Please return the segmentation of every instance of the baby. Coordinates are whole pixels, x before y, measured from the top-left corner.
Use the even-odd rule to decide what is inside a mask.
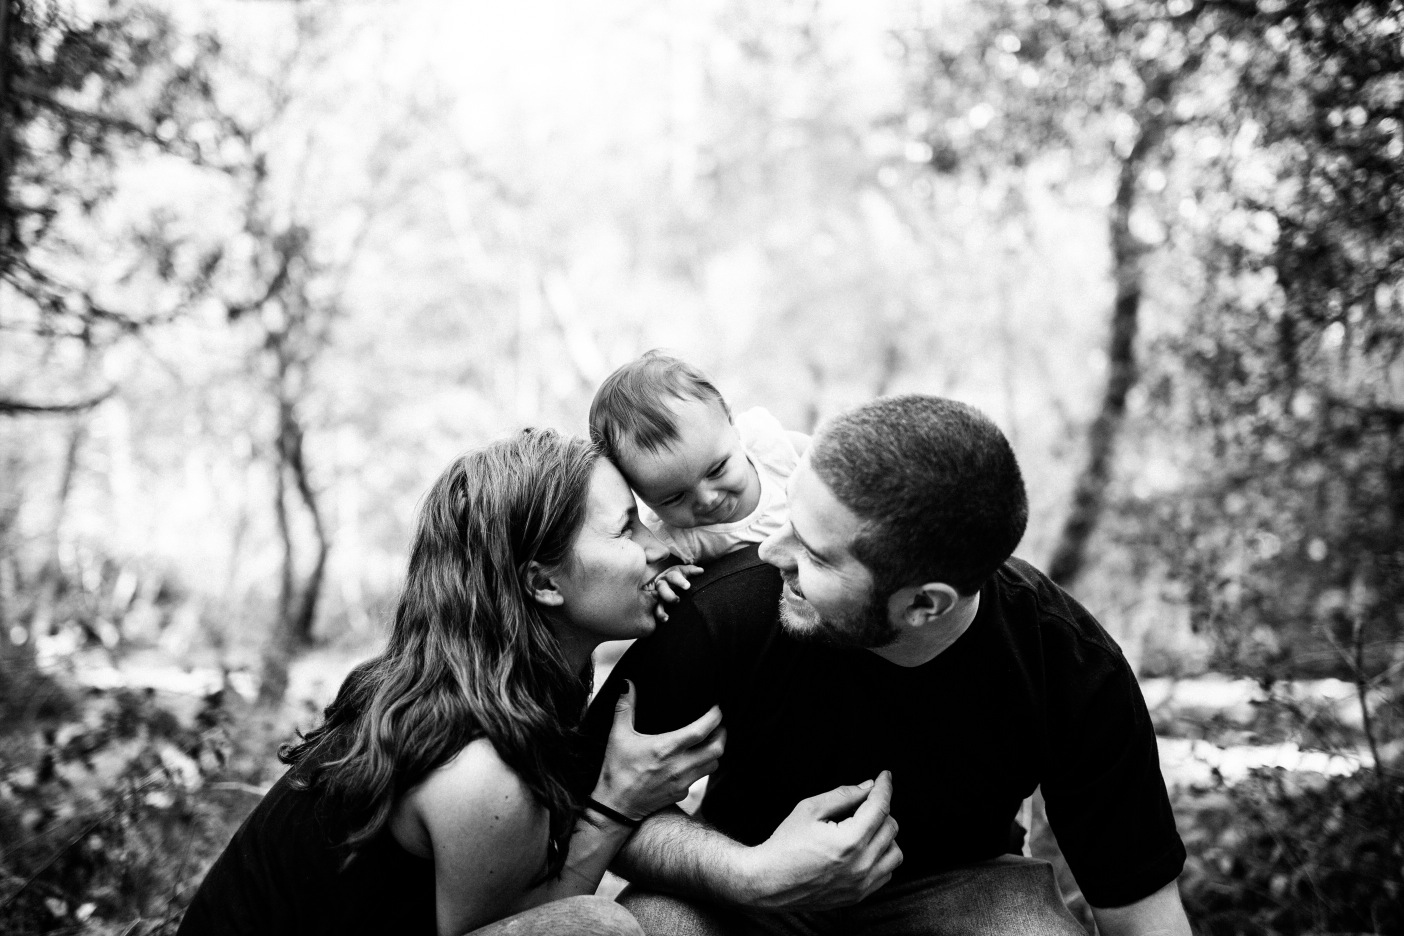
[[[619,368],[605,380],[596,393],[589,411],[590,434],[621,472],[643,504],[642,520],[683,563],[701,564],[751,543],[759,543],[781,526],[787,517],[786,483],[809,440],[804,434],[785,431],[774,417],[759,407],[733,416],[721,394],[702,372],[682,361],[654,349]]]

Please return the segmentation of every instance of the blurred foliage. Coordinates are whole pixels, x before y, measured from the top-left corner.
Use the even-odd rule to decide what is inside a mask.
[[[1398,685],[1404,662],[1404,299],[1404,55],[1398,40],[1402,12],[1395,4],[1279,4],[1242,24],[1233,48],[1238,80],[1224,108],[1203,116],[1227,142],[1198,168],[1197,196],[1219,216],[1193,230],[1207,288],[1182,330],[1159,346],[1152,390],[1157,410],[1188,436],[1178,458],[1182,483],[1156,500],[1141,531],[1183,583],[1196,622],[1214,636],[1222,664],[1264,678],[1325,672],[1344,673],[1368,693]]]
[[[257,799],[260,770],[245,752],[268,743],[254,723],[242,723],[237,734],[224,690],[179,706],[146,690],[89,691],[76,718],[42,720],[28,730],[6,729],[0,751],[0,928],[7,934],[70,932],[145,934],[174,932],[182,910],[210,862]]]
[[[1360,761],[1358,768],[1318,772],[1259,767],[1231,780],[1215,769],[1210,782],[1182,790],[1174,805],[1189,857],[1179,883],[1185,906],[1196,932],[1217,935],[1267,936],[1302,933],[1362,933],[1395,934],[1404,932],[1404,744],[1398,697],[1378,706],[1391,722],[1374,726],[1379,735],[1397,740],[1383,749],[1380,762],[1373,762],[1364,744],[1358,706],[1327,703],[1275,686],[1254,706],[1250,719],[1238,724],[1216,713],[1196,729],[1178,731],[1226,743],[1235,740],[1267,745],[1286,743],[1307,750],[1341,752]]]
[[[0,718],[42,716],[64,710],[59,683],[34,670],[34,640],[55,626],[105,647],[115,645],[125,613],[138,601],[131,566],[102,543],[76,543],[63,534],[63,517],[76,484],[90,427],[84,416],[116,392],[107,353],[183,316],[209,286],[220,252],[188,243],[160,208],[114,218],[113,207],[124,203],[131,165],[169,160],[188,167],[211,167],[189,128],[208,116],[213,88],[207,66],[220,47],[211,34],[185,30],[170,10],[152,4],[111,0],[80,14],[67,4],[45,0],[6,0],[0,26],[0,295],[0,416],[4,459],[0,464],[0,700],[7,703]],[[34,498],[25,477],[35,441],[47,435],[10,427],[34,415],[58,421],[58,481],[52,529],[36,543],[24,534],[24,516]]]
[[[314,641],[371,639],[379,606],[394,589],[414,500],[436,466],[465,446],[527,421],[580,429],[592,385],[612,366],[652,345],[672,346],[712,369],[737,406],[767,404],[795,429],[871,392],[928,389],[962,394],[999,413],[1052,481],[1034,494],[1040,517],[1058,510],[1064,402],[1081,398],[1080,352],[1095,326],[1072,299],[1022,302],[1043,289],[1074,298],[1101,277],[1071,261],[1085,249],[1058,203],[1034,206],[1029,227],[1058,233],[1007,266],[984,259],[1002,225],[985,221],[970,184],[941,182],[940,199],[922,185],[891,128],[872,128],[891,72],[878,34],[794,3],[653,12],[628,26],[583,7],[537,22],[504,8],[490,30],[457,3],[335,4],[183,2],[83,6],[84,16],[114,19],[149,6],[166,12],[171,62],[152,61],[154,87],[169,73],[200,75],[163,148],[142,137],[113,151],[112,197],[94,217],[65,209],[72,272],[92,280],[113,307],[185,308],[172,320],[103,346],[16,341],[0,344],[0,369],[34,398],[57,399],[85,377],[117,389],[89,412],[0,422],[0,615],[6,628],[60,658],[76,644],[124,650],[158,641],[173,652],[253,665],[280,619],[296,621],[294,651]],[[177,599],[95,634],[75,625],[57,595],[87,567],[86,555],[123,570],[143,605],[159,590]],[[171,264],[137,263],[157,243],[171,247]],[[574,77],[563,84],[540,70],[560,57]],[[37,316],[11,292],[1,296],[7,314]],[[203,269],[199,297],[183,305],[184,284]]]
[[[1072,589],[1087,565],[1090,540],[1105,510],[1116,466],[1116,453],[1131,394],[1139,377],[1137,346],[1146,297],[1167,301],[1163,283],[1153,282],[1148,260],[1163,239],[1165,207],[1158,198],[1185,102],[1193,95],[1213,22],[1198,23],[1194,8],[1176,2],[1108,3],[1097,0],[1006,0],[973,6],[963,29],[949,30],[944,23],[902,33],[903,55],[911,81],[908,127],[918,150],[937,174],[978,177],[982,187],[999,196],[1003,214],[1026,215],[1031,184],[1063,191],[1100,178],[1111,185],[1105,208],[1112,294],[1107,305],[1106,377],[1098,408],[1082,432],[1082,464],[1046,568],[1053,581]]]
[[[1275,768],[1255,770],[1246,781],[1180,799],[1177,806],[1190,859],[1180,883],[1186,908],[1197,932],[1211,936],[1313,933],[1404,933],[1404,780],[1397,774],[1383,781],[1370,770],[1346,776],[1295,774]]]
[[[106,238],[94,239],[108,204],[120,197],[120,167],[124,159],[168,154],[185,161],[206,165],[212,157],[190,135],[190,126],[205,117],[213,91],[207,64],[220,47],[213,35],[185,31],[167,9],[152,4],[114,0],[96,6],[95,15],[80,16],[59,0],[10,0],[5,21],[5,40],[1,62],[4,120],[0,138],[0,194],[0,278],[27,301],[0,304],[0,328],[54,342],[70,341],[86,347],[100,347],[154,324],[172,321],[204,289],[219,259],[219,251],[189,255],[189,246],[158,212]],[[127,308],[116,298],[114,285],[143,277],[177,286],[170,295]],[[17,403],[15,379],[26,374],[10,374],[1,389],[7,403]]]

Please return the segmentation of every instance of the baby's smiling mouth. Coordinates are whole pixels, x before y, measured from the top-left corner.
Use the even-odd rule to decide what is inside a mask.
[[[708,524],[728,522],[732,519],[731,514],[734,512],[737,500],[729,495],[713,509],[704,512],[699,516]]]

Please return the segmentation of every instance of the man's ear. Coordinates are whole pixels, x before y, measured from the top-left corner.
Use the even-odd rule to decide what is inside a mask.
[[[919,628],[940,619],[959,603],[960,597],[952,586],[939,582],[929,582],[918,586],[908,586],[895,591],[889,600],[889,615],[895,625],[911,628]]]
[[[564,599],[554,579],[554,570],[534,560],[528,563],[526,575],[528,590],[534,599],[540,604],[547,607],[558,607],[564,604]]]

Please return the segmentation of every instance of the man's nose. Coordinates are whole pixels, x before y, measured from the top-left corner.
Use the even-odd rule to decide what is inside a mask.
[[[763,540],[759,547],[759,558],[766,562],[783,570],[793,568],[792,550],[788,548],[789,530],[790,525],[786,524]]]

